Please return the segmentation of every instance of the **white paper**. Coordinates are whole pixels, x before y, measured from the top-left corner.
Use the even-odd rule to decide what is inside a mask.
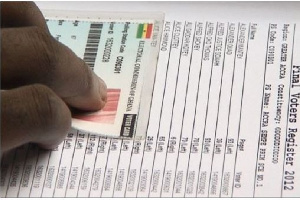
[[[300,142],[299,138],[300,66],[300,22],[265,22],[255,21],[250,23],[242,21],[179,21],[167,18],[164,23],[159,56],[146,138],[140,141],[104,138],[72,129],[62,144],[52,151],[43,151],[31,145],[19,148],[4,156],[1,167],[1,197],[8,197],[300,197]]]

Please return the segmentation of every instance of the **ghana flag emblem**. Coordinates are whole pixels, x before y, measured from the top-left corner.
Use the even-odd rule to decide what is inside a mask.
[[[143,39],[147,38],[147,39],[151,38],[153,26],[153,24],[149,24],[145,23],[146,24],[139,24],[138,26],[137,33],[136,37],[139,38]]]

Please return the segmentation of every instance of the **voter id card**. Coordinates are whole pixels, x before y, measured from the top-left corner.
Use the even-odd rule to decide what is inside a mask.
[[[107,102],[104,108],[100,111],[76,115],[73,115],[72,126],[77,129],[110,137],[133,138],[142,139],[146,133],[146,129],[148,120],[157,61],[163,20],[163,13],[157,13],[147,14],[141,13],[127,14],[121,13],[110,14],[102,13],[85,13],[89,16],[81,16],[80,13],[69,13],[66,17],[65,14],[52,12],[46,13],[47,24],[52,35],[58,40],[73,50],[75,54],[82,58],[95,73],[104,80],[108,88],[107,93]]]

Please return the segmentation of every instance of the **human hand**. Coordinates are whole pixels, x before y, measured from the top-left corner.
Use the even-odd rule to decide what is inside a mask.
[[[71,125],[71,114],[69,107],[87,111],[92,111],[101,109],[105,105],[106,99],[106,85],[90,68],[67,47],[57,41],[51,36],[49,32],[43,16],[36,5],[32,2],[1,2],[1,124],[1,151],[3,152],[29,142],[37,143],[44,148],[50,149],[56,147],[65,137]]]

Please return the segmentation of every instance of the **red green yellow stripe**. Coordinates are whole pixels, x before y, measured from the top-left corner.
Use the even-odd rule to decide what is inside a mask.
[[[151,38],[152,31],[153,27],[153,24],[148,24],[147,28],[146,37],[147,38]]]
[[[143,29],[143,31],[142,38],[146,38],[146,36],[147,28],[148,24],[144,24]]]
[[[137,33],[136,37],[139,38],[143,39],[146,38],[148,39],[151,38],[153,26],[153,24],[139,24],[138,26]]]
[[[139,38],[142,38],[143,32],[143,28],[144,24],[139,24],[138,27],[137,32],[137,36],[135,37]]]

